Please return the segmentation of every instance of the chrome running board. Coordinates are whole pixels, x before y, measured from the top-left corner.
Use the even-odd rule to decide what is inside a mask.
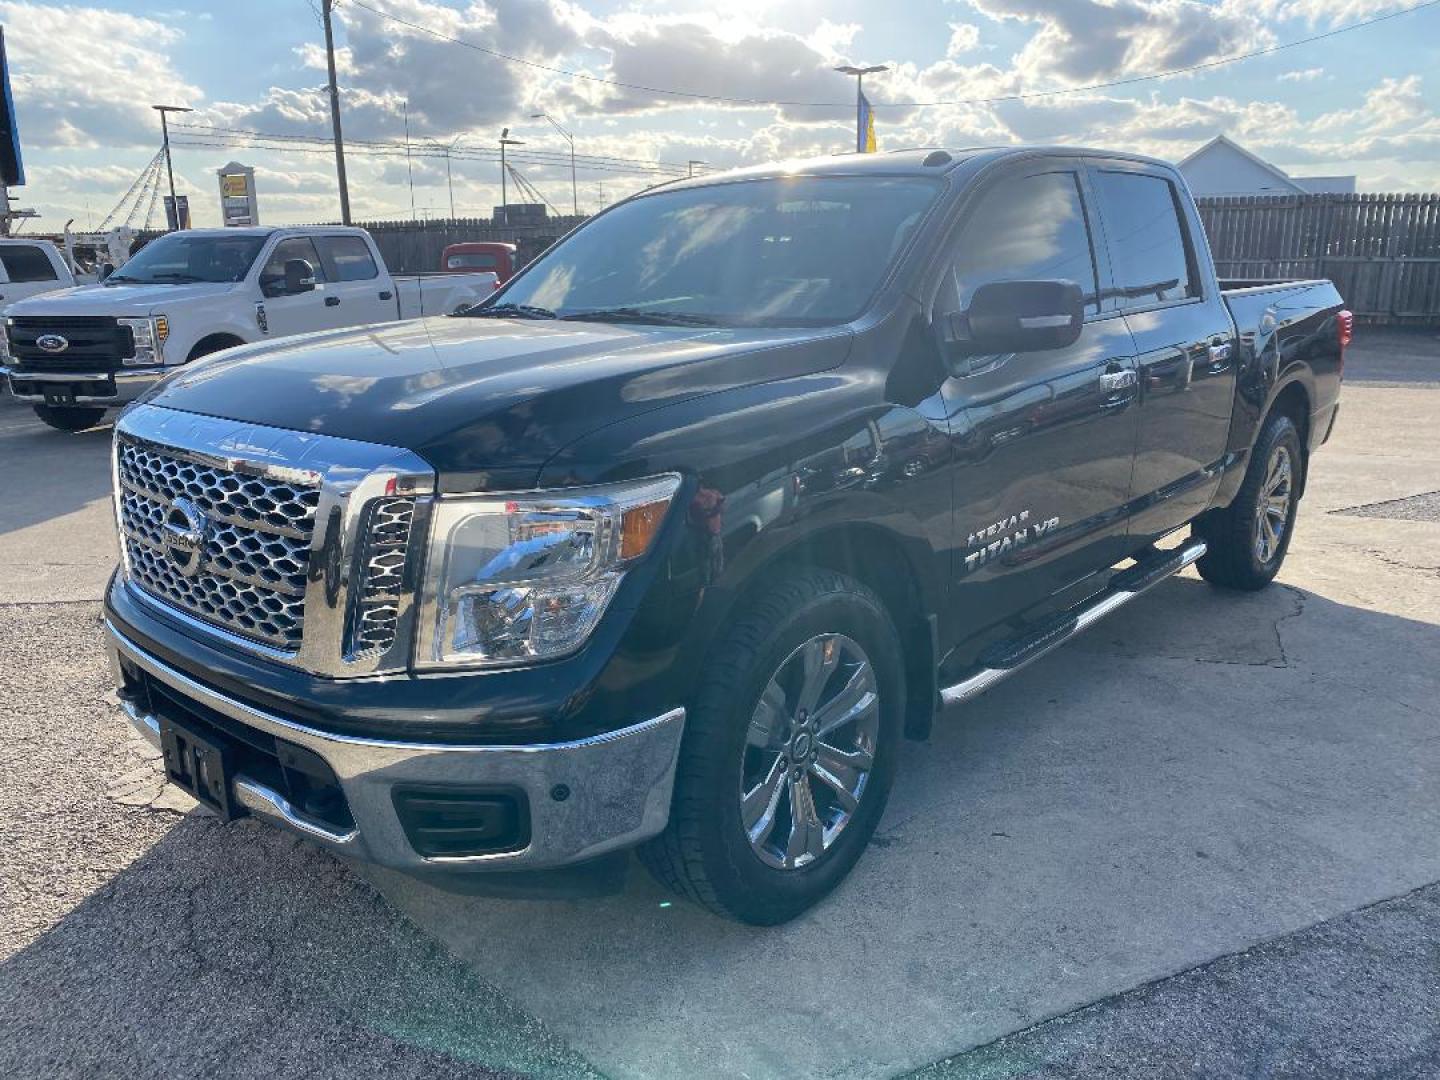
[[[1103,593],[1042,626],[1039,630],[1016,641],[1001,643],[999,647],[987,650],[975,672],[959,682],[941,689],[942,704],[952,705],[975,697],[1067,642],[1146,591],[1192,564],[1207,552],[1205,541],[1193,540],[1183,547],[1118,572]]]

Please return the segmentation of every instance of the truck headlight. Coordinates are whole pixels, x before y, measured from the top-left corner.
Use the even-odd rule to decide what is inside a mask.
[[[440,497],[434,504],[416,662],[418,667],[495,666],[555,659],[580,649],[600,620],[628,567],[648,551],[680,483],[679,475],[669,474],[631,483],[554,491],[478,496]]]
[[[123,317],[116,320],[120,326],[128,328],[131,332],[134,345],[133,355],[123,360],[123,364],[136,366],[162,364],[163,360],[163,344],[169,333],[168,319],[163,315],[146,317]]]

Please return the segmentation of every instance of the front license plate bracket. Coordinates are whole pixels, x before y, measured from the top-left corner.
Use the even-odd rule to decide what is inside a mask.
[[[184,790],[227,822],[244,815],[244,808],[233,798],[232,781],[234,773],[233,751],[225,740],[198,731],[162,716],[160,725],[161,747],[167,780]]]

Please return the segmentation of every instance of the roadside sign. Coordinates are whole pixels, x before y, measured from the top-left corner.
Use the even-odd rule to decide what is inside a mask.
[[[217,170],[221,200],[222,222],[224,226],[237,227],[259,225],[254,179],[254,169],[233,161]]]

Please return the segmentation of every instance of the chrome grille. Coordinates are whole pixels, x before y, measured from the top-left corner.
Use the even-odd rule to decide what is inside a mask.
[[[131,580],[148,594],[220,628],[285,651],[298,651],[304,634],[304,603],[311,541],[320,491],[318,487],[232,472],[120,436],[117,446],[120,516]],[[172,558],[163,528],[177,498],[189,500],[206,518],[198,572],[188,577]]]
[[[387,497],[374,502],[368,524],[365,555],[362,561],[350,647],[355,654],[386,651],[395,643],[404,586],[404,573],[414,517],[415,499],[403,497]]]

